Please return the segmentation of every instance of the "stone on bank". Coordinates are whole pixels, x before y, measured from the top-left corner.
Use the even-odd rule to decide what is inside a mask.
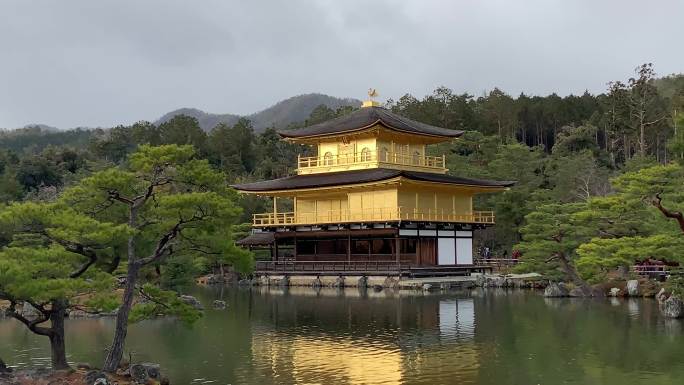
[[[638,296],[639,294],[639,281],[637,280],[628,280],[627,283],[626,287],[627,293],[629,296]]]
[[[664,301],[661,306],[661,310],[664,316],[670,318],[682,318],[684,315],[684,302],[676,296],[672,295]]]
[[[569,291],[564,283],[558,283],[552,282],[545,288],[544,293],[544,297],[550,297],[548,298],[559,297],[566,297],[569,295]]]

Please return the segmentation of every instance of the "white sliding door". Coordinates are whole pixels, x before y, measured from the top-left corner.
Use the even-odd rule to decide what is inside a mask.
[[[438,265],[452,265],[456,264],[456,252],[454,238],[438,238],[438,255],[437,253],[438,261]]]
[[[456,263],[460,265],[469,265],[473,263],[473,249],[472,238],[456,238],[456,253],[457,259]]]

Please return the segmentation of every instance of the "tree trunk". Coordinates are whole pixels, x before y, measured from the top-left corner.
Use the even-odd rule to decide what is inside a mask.
[[[574,285],[581,289],[585,296],[593,296],[592,290],[588,284],[580,277],[574,266],[571,265],[571,264],[563,253],[562,253],[558,255],[559,262],[562,269],[568,278],[572,281]]]
[[[125,341],[127,334],[128,319],[133,302],[135,291],[135,287],[140,269],[140,264],[136,262],[129,263],[126,284],[124,291],[123,300],[117,313],[114,338],[106,357],[105,362],[103,366],[103,370],[109,372],[115,372],[118,367],[123,356]]]
[[[135,294],[135,287],[141,267],[142,267],[136,257],[135,242],[135,236],[129,236],[127,243],[127,255],[128,259],[127,276],[122,302],[117,313],[114,337],[104,362],[103,370],[111,373],[115,372],[119,365],[123,356],[125,341],[127,334],[128,318],[132,307]],[[128,224],[132,228],[136,228],[138,207],[135,203],[130,207]]]
[[[645,132],[645,127],[643,123],[641,123],[640,126],[640,155],[643,159],[646,155],[646,151]]]
[[[55,370],[59,370],[70,369],[66,356],[64,322],[67,305],[65,300],[57,300],[52,302],[51,306],[52,306],[50,317],[51,327],[51,331],[48,336],[50,341],[51,349],[51,358],[52,368]]]

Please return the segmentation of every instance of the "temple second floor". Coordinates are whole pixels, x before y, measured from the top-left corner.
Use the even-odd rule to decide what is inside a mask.
[[[494,212],[478,210],[472,206],[475,194],[502,191],[513,182],[486,181],[436,174],[387,169],[374,169],[322,174],[300,175],[274,180],[234,186],[240,191],[273,197],[273,208],[270,212],[253,214],[254,227],[285,226],[355,223],[376,223],[406,221],[467,223],[494,224]]]

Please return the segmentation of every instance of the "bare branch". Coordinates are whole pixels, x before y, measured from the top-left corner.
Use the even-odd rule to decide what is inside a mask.
[[[147,294],[142,287],[138,287],[138,291],[141,297],[149,301],[154,303],[167,309],[171,308],[166,304],[157,300],[153,297]]]
[[[662,204],[662,198],[659,192],[651,201],[652,205],[659,209],[664,216],[668,218],[674,219],[677,221],[680,228],[683,233],[684,231],[684,214],[679,211],[672,211],[666,208]]]
[[[50,318],[41,312],[41,317],[37,317],[36,319],[30,320],[25,317],[20,313],[16,310],[17,300],[10,300],[10,307],[6,311],[6,315],[11,317],[17,320],[22,323],[33,332],[40,335],[49,336],[53,333],[52,329],[44,327],[39,326],[39,324],[47,322]]]
[[[134,201],[128,198],[124,197],[122,197],[118,191],[114,190],[110,190],[108,191],[109,197],[110,199],[124,203],[128,205],[133,205]]]

